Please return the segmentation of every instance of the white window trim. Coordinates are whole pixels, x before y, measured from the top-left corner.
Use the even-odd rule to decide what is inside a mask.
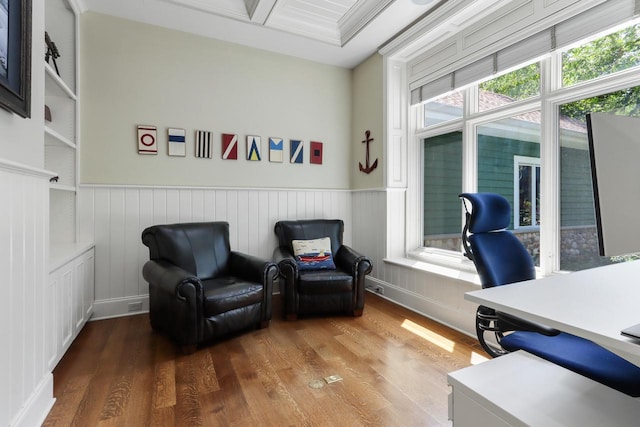
[[[514,167],[513,171],[514,175],[513,201],[513,219],[514,229],[525,230],[537,230],[541,227],[535,224],[535,220],[540,218],[532,218],[532,225],[528,226],[523,226],[519,225],[520,211],[519,184],[518,186],[519,178],[519,166],[534,166],[533,170],[535,171],[535,167],[540,167],[540,174],[542,174],[541,162],[539,158],[524,156],[514,155]],[[536,210],[535,199],[532,208],[532,215],[535,215]],[[532,180],[532,186],[536,185],[535,175]],[[532,189],[534,197],[536,188]]]

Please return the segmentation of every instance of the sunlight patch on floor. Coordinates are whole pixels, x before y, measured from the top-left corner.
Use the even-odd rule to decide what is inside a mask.
[[[473,365],[487,361],[489,358],[486,356],[475,352],[471,352],[470,363]]]
[[[450,352],[454,352],[455,342],[440,335],[434,332],[429,329],[419,325],[405,318],[401,325],[403,328],[436,345],[444,350]]]

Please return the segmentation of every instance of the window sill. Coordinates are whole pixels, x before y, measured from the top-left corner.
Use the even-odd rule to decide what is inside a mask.
[[[433,249],[420,248],[414,251],[409,252],[406,257],[398,258],[385,258],[384,262],[412,269],[426,272],[474,284],[480,287],[480,281],[475,269],[473,262],[469,260],[461,254],[448,251]]]

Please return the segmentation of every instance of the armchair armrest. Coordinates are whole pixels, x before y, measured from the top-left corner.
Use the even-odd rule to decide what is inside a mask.
[[[190,285],[194,287],[197,295],[202,295],[202,285],[199,279],[191,273],[179,267],[164,260],[150,260],[144,264],[142,272],[144,278],[148,283],[152,283],[164,292],[175,295],[176,297],[184,300],[189,294],[193,294],[193,290],[187,291],[183,286]]]
[[[345,271],[350,272],[353,277],[354,282],[353,293],[353,314],[358,316],[362,315],[364,303],[365,276],[372,271],[372,264],[369,258],[364,256],[348,246],[342,245],[339,249],[334,259],[336,266]]]
[[[272,316],[272,298],[274,283],[278,276],[278,267],[274,262],[240,252],[231,251],[229,261],[229,269],[232,274],[255,283],[259,283],[263,285],[263,294],[262,313],[261,317],[263,325],[267,325]]]
[[[273,259],[275,263],[277,263],[281,273],[287,276],[296,277],[298,276],[298,267],[294,256],[288,247],[284,246],[279,246],[274,249],[273,255]]]
[[[351,272],[354,276],[363,276],[370,273],[372,269],[372,264],[369,258],[363,255],[346,245],[342,245],[338,251],[334,260],[335,263],[342,269]]]
[[[202,340],[201,313],[203,309],[204,292],[201,281],[193,274],[165,260],[160,259],[147,261],[142,269],[143,276],[149,284],[150,309],[149,313],[151,324],[153,329],[165,331],[182,346],[186,348],[195,345]]]
[[[288,246],[279,246],[274,249],[273,255],[273,259],[278,265],[280,277],[280,292],[284,297],[284,309],[285,317],[294,319],[298,312],[299,296],[296,289],[298,281],[299,272],[298,267],[293,254]]]
[[[283,260],[290,260],[291,262],[295,262],[294,256],[293,255],[289,248],[285,246],[279,246],[274,249],[273,254],[273,258],[274,262],[278,263]]]
[[[229,264],[230,270],[233,274],[251,281],[265,284],[265,286],[273,282],[277,276],[278,270],[277,265],[273,262],[254,256],[235,251],[231,251],[230,255]]]

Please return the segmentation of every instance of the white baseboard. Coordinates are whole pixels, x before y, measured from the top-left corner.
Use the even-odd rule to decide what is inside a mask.
[[[138,295],[130,297],[96,300],[93,307],[93,314],[90,321],[140,314],[147,313],[149,312],[149,302],[148,295]],[[279,284],[276,282],[274,286],[273,294],[276,295],[280,293],[279,288]]]
[[[467,315],[461,312],[442,305],[440,301],[432,300],[418,294],[373,277],[367,277],[365,288],[368,291],[399,305],[462,333],[475,338],[475,312],[471,312]],[[383,288],[382,293],[375,290],[379,287]]]
[[[148,295],[135,295],[137,296],[99,300],[95,300],[93,308],[93,315],[90,320],[92,321],[125,316],[147,313],[149,310],[149,302]]]
[[[373,277],[366,276],[365,289],[379,296],[467,335],[475,337],[475,312],[466,313],[443,305],[439,301],[433,300]],[[147,313],[149,309],[148,295],[139,295],[129,297],[98,300],[94,301],[94,312],[90,321]],[[383,289],[382,293],[375,291],[379,286]],[[274,294],[279,294],[279,289],[274,289]]]
[[[12,427],[28,427],[39,426],[43,424],[55,402],[53,395],[53,374],[48,371],[44,376],[34,391],[20,411],[14,418],[9,425]]]

